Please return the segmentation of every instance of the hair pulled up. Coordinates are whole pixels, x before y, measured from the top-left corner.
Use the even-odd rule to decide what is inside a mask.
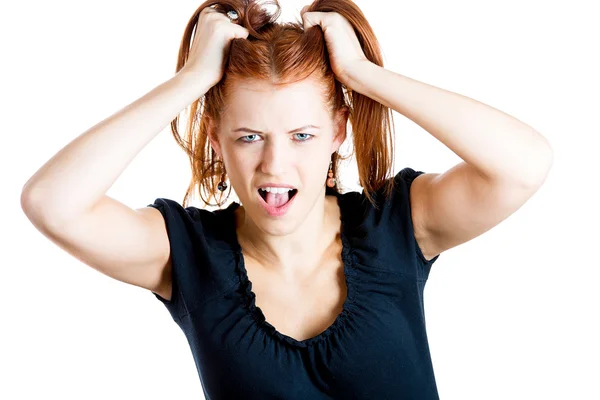
[[[393,190],[394,180],[389,178],[393,165],[393,151],[392,114],[389,108],[363,95],[343,86],[336,78],[331,67],[323,32],[320,26],[313,26],[305,31],[301,18],[295,22],[276,23],[281,11],[277,0],[263,2],[275,6],[275,12],[271,14],[256,0],[210,0],[203,3],[194,13],[187,25],[180,45],[176,73],[186,64],[193,39],[192,34],[195,30],[201,11],[208,6],[225,13],[234,9],[239,18],[235,21],[249,31],[248,38],[231,40],[229,53],[225,62],[223,79],[188,107],[185,141],[178,134],[179,115],[171,123],[171,129],[177,143],[188,155],[192,169],[192,179],[184,197],[183,206],[187,207],[189,196],[198,184],[201,198],[206,205],[221,207],[229,196],[231,186],[224,200],[224,193],[217,189],[218,183],[225,174],[223,163],[212,148],[209,138],[209,118],[217,122],[227,100],[227,90],[236,79],[253,79],[264,80],[276,85],[283,85],[299,81],[313,74],[323,86],[324,97],[331,116],[346,106],[352,128],[353,150],[357,161],[359,181],[368,200],[374,205],[373,192],[383,187],[386,196]],[[348,20],[353,27],[363,51],[368,60],[383,67],[383,61],[377,38],[360,9],[351,0],[315,0],[312,4],[303,8],[301,12],[337,12]],[[339,181],[337,170],[339,161],[346,158],[335,152],[332,157],[334,177],[338,183],[335,189],[326,189],[338,191]],[[209,204],[211,198],[217,199],[218,204]]]

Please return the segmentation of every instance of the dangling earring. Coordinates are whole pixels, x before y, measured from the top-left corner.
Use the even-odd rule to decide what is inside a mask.
[[[226,190],[228,186],[226,182],[225,183],[226,177],[226,172],[224,166],[223,168],[223,173],[221,179],[221,180],[218,184],[218,190],[222,192]]]
[[[334,162],[330,161],[330,165],[328,173],[328,178],[326,182],[327,186],[331,188],[332,188],[336,185],[336,181],[334,177],[333,179],[333,172],[332,167],[333,163]]]

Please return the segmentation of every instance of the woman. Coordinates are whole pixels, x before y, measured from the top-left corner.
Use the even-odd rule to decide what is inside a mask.
[[[60,151],[28,181],[23,192],[23,208],[36,227],[76,257],[113,278],[151,290],[167,308],[188,339],[207,399],[397,399],[438,399],[425,326],[423,291],[432,265],[443,251],[465,242],[492,228],[523,205],[542,184],[552,162],[552,151],[543,136],[503,113],[463,97],[384,70],[374,35],[359,9],[348,1],[316,1],[302,12],[303,23],[282,25],[250,1],[205,2],[195,13],[185,31],[176,76],[87,132]],[[140,150],[190,103],[186,140],[178,136],[178,117],[171,122],[175,137],[191,156],[193,179],[182,204],[161,197],[147,207],[133,210],[104,194]],[[412,119],[466,161],[442,174],[426,174],[406,167],[390,179],[392,152],[389,118],[390,107]],[[346,137],[347,120],[352,124],[352,137],[363,192],[342,193],[337,178],[338,150]],[[225,194],[233,188],[241,201],[215,211],[183,206],[196,183],[207,205],[213,196],[221,205]]]

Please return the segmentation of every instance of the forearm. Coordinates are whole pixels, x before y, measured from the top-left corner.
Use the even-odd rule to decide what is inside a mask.
[[[90,209],[101,199],[139,152],[180,113],[183,109],[206,91],[201,82],[183,74],[177,74],[172,78],[161,84],[137,100],[97,124],[80,135],[64,147],[48,161],[28,180],[23,189],[22,201],[35,216],[53,222],[62,222],[75,218]]]
[[[481,174],[492,179],[507,180],[529,185],[539,184],[544,180],[552,162],[552,150],[547,140],[531,127],[509,115],[475,100],[401,75],[378,66],[372,63],[365,63],[349,75],[353,90],[363,94],[409,118],[445,145],[467,163],[478,169]]]

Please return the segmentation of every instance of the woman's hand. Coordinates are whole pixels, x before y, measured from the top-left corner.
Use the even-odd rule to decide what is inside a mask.
[[[305,31],[309,28],[315,25],[320,25],[324,35],[332,69],[338,80],[347,87],[352,88],[349,72],[358,66],[370,62],[366,57],[361,47],[353,27],[347,19],[337,12],[307,12],[302,15]]]
[[[218,83],[223,78],[225,61],[229,51],[230,41],[235,38],[248,38],[249,32],[247,29],[235,23],[231,22],[228,16],[210,7],[206,7],[200,13],[195,32],[192,45],[188,55],[187,61],[179,72],[195,76],[210,88]]]

